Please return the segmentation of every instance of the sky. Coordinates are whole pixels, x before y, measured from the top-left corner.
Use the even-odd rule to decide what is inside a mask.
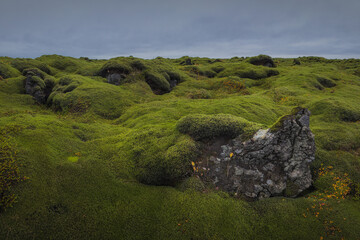
[[[170,58],[177,58],[183,56],[221,58],[230,58],[236,56],[254,56],[260,54],[265,54],[275,57],[320,56],[328,58],[360,58],[360,0],[210,0],[60,0],[0,0],[0,56],[37,58],[42,55],[57,54],[66,56],[105,59],[120,56],[131,56],[150,59],[158,56]]]

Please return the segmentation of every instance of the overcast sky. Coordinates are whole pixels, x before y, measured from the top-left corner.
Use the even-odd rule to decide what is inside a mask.
[[[153,58],[158,56],[174,58],[186,55],[217,58],[239,56],[252,56],[260,54],[266,54],[277,57],[320,56],[331,58],[360,58],[360,0],[100,0],[0,0],[0,56],[35,58],[45,54],[57,54],[76,57],[105,58],[130,55],[143,58]]]

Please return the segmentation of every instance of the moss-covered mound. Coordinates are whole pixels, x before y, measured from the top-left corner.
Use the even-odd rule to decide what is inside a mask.
[[[0,78],[3,79],[14,77],[16,77],[20,75],[20,72],[16,69],[13,68],[10,64],[6,63],[4,63],[0,62]]]
[[[234,63],[236,64],[231,64],[229,67],[222,71],[218,74],[218,77],[222,77],[235,76],[242,78],[247,78],[256,80],[265,78],[278,75],[279,71],[275,69],[265,67],[261,66],[254,66],[250,64],[244,63]]]
[[[98,74],[103,77],[106,77],[109,73],[113,73],[115,72],[123,74],[129,74],[132,70],[131,66],[127,63],[125,62],[117,61],[111,60],[113,61],[109,61],[101,67]]]
[[[48,65],[40,61],[33,59],[13,59],[11,63],[12,66],[21,72],[22,72],[26,69],[31,68],[37,68],[44,72],[48,74],[51,74],[51,71]]]
[[[218,114],[212,115],[196,114],[184,117],[179,120],[177,124],[177,128],[181,133],[188,134],[197,140],[206,139],[212,139],[216,137],[223,136],[233,138],[243,133],[244,133],[246,127],[250,127],[252,124],[248,121],[240,117],[238,117],[228,114]]]
[[[257,55],[259,56],[251,57],[248,60],[248,62],[254,65],[260,65],[268,67],[274,67],[276,66],[273,60],[270,56],[266,55]]]

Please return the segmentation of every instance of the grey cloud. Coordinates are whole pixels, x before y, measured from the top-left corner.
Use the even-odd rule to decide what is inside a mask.
[[[356,0],[337,1],[333,0],[276,0],[272,1],[262,0],[226,0],[222,1],[208,0],[185,0],[181,1],[169,0],[155,0],[151,1],[133,0],[122,1],[110,0],[97,1],[93,0],[2,0],[0,19],[0,56],[23,57],[37,57],[44,54],[58,54],[77,57],[86,56],[97,58],[105,58],[123,55],[130,55],[147,58],[159,56],[168,57],[179,57],[184,55],[216,57],[249,56],[263,53],[281,57],[292,57],[308,55],[315,55],[336,58],[360,57],[358,40],[360,36],[360,17],[358,13],[360,1]]]

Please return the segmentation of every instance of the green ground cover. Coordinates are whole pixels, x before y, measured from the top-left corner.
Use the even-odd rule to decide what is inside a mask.
[[[360,59],[332,60],[316,57],[304,57],[296,59],[272,59],[276,66],[272,68],[251,64],[254,59],[235,58],[229,59],[191,58],[191,65],[186,64],[187,57],[176,59],[157,58],[150,61],[131,57],[100,60],[49,55],[33,59],[14,59],[0,56],[0,199],[6,199],[0,202],[0,239],[322,239],[358,239],[360,235],[360,204],[359,200],[360,166]],[[316,159],[313,163],[314,188],[299,198],[273,198],[252,202],[235,199],[221,191],[203,186],[192,174],[191,164],[200,154],[201,140],[221,136],[231,137],[239,133],[270,127],[282,116],[288,114],[296,106],[307,107],[312,113],[310,127],[314,134],[317,148]],[[27,69],[40,72],[47,79],[52,79],[54,85],[45,104],[37,103],[32,96],[25,94],[24,85]],[[110,70],[119,71],[127,77],[118,87],[107,83],[106,74]],[[162,89],[164,94],[155,94],[154,86]],[[11,205],[5,201],[10,196],[16,197]],[[172,89],[168,86],[174,79],[178,84]]]

